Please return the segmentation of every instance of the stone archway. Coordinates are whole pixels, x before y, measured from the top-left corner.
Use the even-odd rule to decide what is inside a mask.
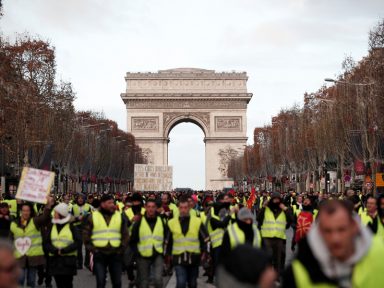
[[[134,135],[138,144],[143,148],[143,152],[150,163],[158,165],[168,165],[168,150],[169,134],[173,127],[182,122],[192,122],[199,126],[204,132],[206,177],[205,181],[207,190],[218,190],[232,185],[234,180],[227,177],[228,164],[231,158],[242,153],[247,140],[246,133],[246,112],[247,106],[253,95],[247,92],[246,82],[248,78],[245,72],[218,73],[212,70],[185,68],[162,70],[155,73],[132,73],[128,72],[125,78],[127,85],[126,93],[120,94],[127,108],[127,123],[128,131]]]

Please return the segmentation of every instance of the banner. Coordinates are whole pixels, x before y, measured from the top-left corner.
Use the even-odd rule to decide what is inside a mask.
[[[134,171],[134,187],[136,191],[172,191],[172,185],[173,173],[172,166],[161,166],[142,164],[135,164]]]
[[[46,204],[47,199],[47,195],[50,193],[53,182],[54,184],[55,173],[50,171],[42,170],[28,167],[24,167],[22,173],[16,196],[16,198],[32,202]]]

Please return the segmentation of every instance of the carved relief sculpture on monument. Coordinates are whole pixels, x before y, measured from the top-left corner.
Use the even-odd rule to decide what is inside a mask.
[[[158,118],[154,117],[141,117],[143,118],[136,117],[132,117],[132,131],[135,130],[153,130],[157,131],[158,129]]]
[[[231,147],[230,144],[223,149],[220,149],[218,154],[220,158],[220,165],[218,169],[223,177],[228,177],[228,167],[231,160],[236,158],[239,154],[239,152]]]
[[[221,130],[226,131],[230,130],[235,131],[241,131],[241,121],[242,117],[240,116],[236,117],[215,117],[216,126],[215,127],[216,131],[220,131]]]

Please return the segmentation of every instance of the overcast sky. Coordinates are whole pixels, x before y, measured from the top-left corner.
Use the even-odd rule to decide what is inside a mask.
[[[58,73],[61,78],[72,82],[77,93],[76,108],[80,110],[89,109],[105,112],[106,116],[116,121],[122,129],[126,130],[126,111],[119,94],[125,90],[124,74],[128,71],[156,71],[160,69],[191,67],[228,71],[233,70],[248,72],[248,89],[254,96],[248,108],[248,137],[251,144],[253,128],[270,122],[272,116],[295,103],[301,103],[305,91],[316,91],[323,83],[325,77],[333,77],[341,71],[341,62],[347,54],[358,60],[367,54],[367,32],[379,19],[384,17],[384,0],[154,0],[4,0],[4,16],[0,21],[1,30],[4,35],[14,37],[15,33],[27,31],[50,41],[56,48]],[[200,188],[204,187],[204,147],[202,131],[190,124],[181,124],[171,132],[170,161],[175,171],[174,186]],[[185,153],[196,156],[186,162]]]

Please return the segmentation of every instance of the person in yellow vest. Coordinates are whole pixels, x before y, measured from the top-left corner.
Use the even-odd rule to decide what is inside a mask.
[[[78,246],[82,244],[81,237],[78,231],[70,221],[71,217],[67,203],[61,203],[54,207],[54,216],[50,225],[48,225],[44,241],[46,250],[49,256],[48,257],[47,270],[48,274],[54,277],[57,288],[73,288],[73,278],[77,273],[77,254]]]
[[[15,288],[19,287],[18,282],[20,275],[20,269],[16,259],[14,255],[13,247],[11,243],[3,239],[0,239],[0,260],[1,258],[0,265],[0,288]]]
[[[264,206],[257,217],[258,225],[263,239],[267,248],[272,254],[272,263],[279,275],[283,271],[285,263],[286,249],[286,231],[291,225],[293,219],[291,211],[282,203],[281,196],[279,192],[272,193],[270,201],[264,202]]]
[[[142,196],[138,193],[136,192],[131,196],[132,206],[126,209],[125,211],[125,215],[126,215],[129,222],[128,224],[130,227],[133,223],[138,221],[145,213],[145,209],[143,206],[143,200]]]
[[[143,198],[140,194],[136,192],[126,198],[126,203],[125,201],[126,208],[123,213],[126,217],[128,222],[128,226],[131,231],[134,223],[139,221],[145,213],[145,209],[143,206]],[[135,264],[136,253],[129,247],[126,251],[124,257],[124,265],[127,272],[127,277],[130,285],[134,286],[135,284],[134,264]]]
[[[125,212],[124,211],[124,204],[122,200],[122,198],[123,198],[121,193],[119,192],[115,194],[115,201],[117,208],[117,210],[121,213]]]
[[[291,244],[291,251],[294,251],[297,243],[307,234],[311,227],[313,222],[314,222],[318,212],[318,210],[314,208],[311,198],[307,197],[304,200],[301,206],[301,209],[297,209],[293,215],[294,219],[292,223],[293,233]]]
[[[366,207],[366,211],[360,214],[359,215],[362,223],[371,230],[371,232],[375,234],[379,237],[384,240],[384,225],[381,219],[378,209],[378,200],[373,196],[368,194],[367,198]]]
[[[303,210],[303,196],[299,195],[297,197],[296,195],[296,199],[292,204],[292,209],[293,215],[297,217],[299,213]]]
[[[231,210],[229,210],[230,204],[229,202],[225,202],[224,194],[219,194],[216,198],[217,202],[213,204],[208,213],[206,219],[205,224],[210,237],[211,243],[212,268],[208,276],[208,283],[213,283],[215,273],[219,260],[223,238],[225,230],[231,221],[232,219],[232,215],[236,214],[237,208],[235,207]]]
[[[198,208],[198,206],[196,200],[196,195],[190,195],[186,197],[188,197],[188,201],[190,209],[190,215],[196,217],[200,217],[200,212]]]
[[[367,199],[366,208],[364,211],[361,209],[360,208],[358,216],[359,215],[362,222],[365,226],[373,225],[372,224],[374,219],[378,216],[377,205],[377,199],[374,197],[370,195],[369,195]]]
[[[257,198],[256,205],[256,213],[258,214],[262,209],[265,203],[267,203],[270,199],[270,198],[267,191],[263,191],[261,195]]]
[[[76,198],[76,202],[72,207],[72,213],[74,217],[74,224],[79,231],[77,232],[82,235],[83,224],[89,216],[90,215],[92,210],[92,206],[88,203],[86,201],[86,197],[83,193],[79,193]],[[77,261],[78,270],[79,269],[83,269],[83,264],[87,267],[89,267],[89,251],[85,250],[85,260],[84,262],[83,255],[83,244],[82,244],[78,246]]]
[[[180,288],[184,287],[195,288],[197,287],[197,280],[199,272],[199,267],[201,255],[203,251],[209,253],[210,246],[209,243],[209,235],[200,218],[196,217],[190,216],[190,208],[187,197],[183,196],[179,199],[179,218],[172,218],[168,223],[169,232],[166,238],[166,254],[171,255],[176,274],[176,287]]]
[[[15,199],[10,198],[10,195],[0,202],[7,203],[9,208],[10,214],[13,218],[17,218],[18,216],[18,207],[17,200]]]
[[[101,197],[99,210],[94,211],[86,221],[83,232],[83,239],[86,247],[93,255],[93,271],[96,277],[97,288],[104,288],[106,285],[107,269],[108,269],[112,283],[113,288],[121,288],[122,261],[124,252],[127,247],[129,239],[127,225],[127,220],[124,214],[117,211],[112,195],[105,194]]]
[[[384,254],[384,244],[383,240],[373,235],[361,222],[353,212],[353,207],[348,202],[340,200],[333,200],[326,202],[320,206],[317,220],[308,234],[299,244],[298,250],[298,254],[284,273],[282,287],[298,288],[305,287],[363,287],[367,288],[384,287],[384,275],[382,266]]]
[[[163,277],[162,277],[164,258],[163,256],[164,252],[164,244],[166,229],[163,221],[159,215],[157,215],[157,208],[156,201],[152,199],[148,199],[145,205],[146,213],[141,219],[133,224],[130,240],[130,245],[138,254],[136,261],[137,263],[137,284],[139,288],[148,288],[149,286],[150,272],[153,271],[154,286],[157,288],[163,287]]]
[[[22,270],[21,276],[19,281],[19,285],[23,286],[26,281],[28,287],[35,287],[36,281],[37,267],[45,264],[45,260],[43,248],[43,242],[41,232],[41,228],[49,223],[50,219],[51,211],[54,201],[52,197],[48,196],[47,199],[47,203],[42,214],[38,216],[35,216],[32,203],[21,203],[21,217],[11,223],[11,237],[13,241],[15,249],[15,255]]]
[[[166,192],[161,195],[161,200],[165,218],[167,219],[171,219],[173,217],[178,217],[178,207],[170,200],[172,200],[170,194],[167,192]]]
[[[245,244],[250,245],[256,248],[262,248],[262,238],[259,230],[255,222],[254,216],[249,208],[243,207],[238,211],[236,221],[228,226],[223,236],[222,244],[220,257],[221,261],[229,255],[229,252],[239,245],[243,245]]]

